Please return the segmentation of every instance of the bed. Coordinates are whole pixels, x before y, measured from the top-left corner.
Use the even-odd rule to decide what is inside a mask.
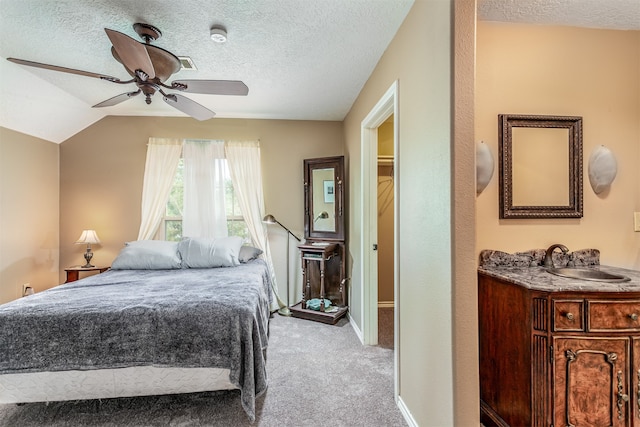
[[[134,256],[124,257],[122,251],[109,271],[59,286],[0,306],[0,403],[11,403],[87,399],[196,392],[239,388],[243,408],[251,420],[255,420],[255,401],[267,388],[266,360],[271,284],[265,261],[254,256],[239,262],[239,251],[229,258],[232,265],[220,265],[210,260],[220,256],[222,252],[208,241],[207,245],[192,245],[193,252],[182,241],[179,245],[151,244],[170,247],[171,268],[129,268],[134,267],[166,267],[156,253],[146,259],[139,256],[141,247],[150,243],[127,245]]]

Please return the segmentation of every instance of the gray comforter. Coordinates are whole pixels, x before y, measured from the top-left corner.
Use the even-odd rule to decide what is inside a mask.
[[[263,260],[256,260],[236,267],[207,269],[156,270],[113,270],[60,286],[0,306],[0,374],[51,371],[102,369],[138,366],[175,367],[213,367],[230,369],[230,381],[241,389],[243,407],[251,419],[255,419],[255,398],[267,389],[265,352],[267,346],[270,293],[269,276]]]

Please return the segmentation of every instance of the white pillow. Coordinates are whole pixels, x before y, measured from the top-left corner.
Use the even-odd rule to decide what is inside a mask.
[[[111,268],[124,270],[129,269],[178,269],[182,268],[180,256],[178,250],[178,242],[163,241],[155,240],[143,240],[137,241],[127,242],[116,258],[113,262]]]
[[[182,258],[184,268],[204,268],[227,267],[240,265],[239,254],[242,243],[242,238],[235,236],[227,237],[214,239],[206,238],[186,238],[179,243],[178,250]]]
[[[245,263],[252,260],[256,258],[264,252],[259,249],[249,245],[242,245],[239,254],[239,259],[240,263]]]

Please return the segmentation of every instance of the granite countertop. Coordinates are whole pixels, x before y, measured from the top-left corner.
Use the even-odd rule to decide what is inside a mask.
[[[545,268],[541,266],[529,267],[510,267],[502,266],[498,267],[488,266],[479,267],[478,271],[487,275],[534,290],[546,292],[563,292],[567,291],[590,292],[640,292],[640,271],[631,270],[611,266],[598,265],[586,267],[581,266],[580,268],[589,268],[598,269],[606,272],[630,277],[631,281],[610,283],[608,282],[590,281],[578,279],[561,277],[547,272]]]
[[[572,252],[563,253],[559,251],[554,252],[552,258],[555,267],[591,268],[628,277],[631,281],[621,282],[604,282],[563,277],[548,273],[543,265],[545,249],[533,249],[524,252],[510,253],[494,250],[483,250],[480,254],[480,266],[477,271],[488,275],[529,289],[547,292],[563,292],[568,291],[591,292],[640,292],[640,271],[626,269],[617,267],[600,265],[599,258],[599,249],[583,249]]]

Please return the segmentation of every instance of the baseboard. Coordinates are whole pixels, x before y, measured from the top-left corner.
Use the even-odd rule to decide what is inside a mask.
[[[348,311],[346,315],[348,319],[351,326],[356,334],[362,345],[364,345],[364,341],[363,334],[362,332],[353,319]]]
[[[363,333],[361,330],[352,318],[349,311],[346,315],[349,320],[349,322],[354,330],[358,338],[363,345],[365,344],[364,342],[364,338]],[[381,308],[393,308],[394,306],[394,301],[379,301],[378,303],[378,307]]]
[[[413,417],[400,396],[398,396],[397,399],[397,405],[409,427],[418,427],[418,424]]]

